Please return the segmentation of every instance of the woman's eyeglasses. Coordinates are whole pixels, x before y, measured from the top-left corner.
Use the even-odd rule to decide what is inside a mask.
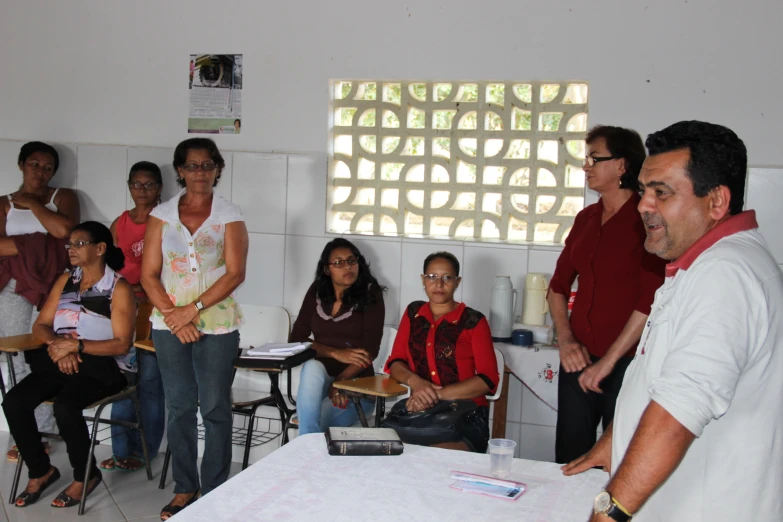
[[[336,268],[341,268],[347,265],[350,266],[354,266],[358,264],[358,259],[354,257],[350,257],[344,260],[342,259],[338,259],[328,263],[330,265]]]
[[[65,244],[64,246],[66,250],[75,249],[79,249],[86,245],[93,244],[97,244],[96,242],[86,241],[76,241],[76,242]]]
[[[136,181],[132,182],[128,182],[129,188],[135,190],[142,190],[140,189],[148,190],[152,190],[156,188],[159,184],[154,181],[149,181],[144,183]]]
[[[434,274],[423,274],[422,276],[426,282],[432,284],[436,284],[439,280],[445,285],[449,285],[455,282],[457,278],[456,276],[445,274],[441,276]]]
[[[211,172],[217,168],[217,164],[211,161],[207,161],[200,164],[198,163],[188,163],[182,166],[182,170],[183,169],[189,172],[196,172],[200,169],[205,172]]]
[[[597,163],[610,160],[619,159],[619,157],[611,156],[606,157],[602,157],[586,156],[583,162],[583,167],[593,167]]]

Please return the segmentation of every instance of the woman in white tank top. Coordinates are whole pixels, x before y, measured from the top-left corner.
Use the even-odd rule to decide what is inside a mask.
[[[22,173],[22,184],[19,190],[7,196],[0,197],[0,256],[17,255],[17,249],[11,236],[40,232],[53,235],[58,238],[68,238],[72,228],[79,223],[79,204],[75,193],[69,189],[57,189],[48,186],[59,166],[59,157],[55,149],[46,143],[30,142],[21,147],[17,165]],[[31,333],[33,305],[20,295],[16,294],[16,281],[12,279],[0,292],[0,337]],[[56,430],[51,406],[43,405],[36,409],[36,418],[40,432],[51,433]],[[30,371],[22,356],[13,357],[16,380],[20,380]],[[18,454],[15,446],[7,454],[8,460],[17,460]]]

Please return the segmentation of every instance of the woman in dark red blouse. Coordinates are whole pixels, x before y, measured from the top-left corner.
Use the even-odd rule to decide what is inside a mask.
[[[411,387],[411,395],[406,404],[408,411],[420,411],[432,407],[440,400],[473,399],[479,407],[465,427],[463,440],[459,442],[444,442],[435,446],[485,453],[489,436],[489,410],[486,394],[494,392],[500,379],[488,322],[481,313],[455,301],[454,294],[460,283],[458,260],[451,253],[439,252],[427,257],[424,263],[422,280],[429,302],[417,301],[410,304],[402,318],[390,357],[386,363],[386,370],[396,380]]]
[[[633,357],[656,291],[664,279],[665,261],[644,251],[646,232],[637,208],[640,198],[637,192],[639,171],[645,158],[645,150],[640,136],[633,130],[616,127],[600,126],[589,131],[587,138],[587,155],[584,164],[588,187],[601,195],[601,199],[578,214],[559,259],[551,282],[548,300],[553,321],[559,337],[561,363],[558,390],[558,417],[556,433],[556,462],[566,463],[589,451],[595,443],[598,423],[602,420],[604,430],[613,418],[615,404],[626,369]],[[570,319],[567,313],[567,302],[572,284],[577,276],[579,285]]]
[[[383,333],[385,310],[382,293],[384,289],[371,274],[369,265],[356,247],[348,240],[337,238],[327,244],[317,265],[315,281],[308,290],[291,333],[290,340],[294,342],[311,340],[318,356],[303,365],[297,397],[297,406],[300,434],[320,432],[331,426],[350,426],[359,420],[356,408],[350,407],[348,398],[333,387],[332,382],[353,378],[373,375],[372,361],[377,357]],[[361,403],[367,415],[374,409],[374,402],[365,400]]]

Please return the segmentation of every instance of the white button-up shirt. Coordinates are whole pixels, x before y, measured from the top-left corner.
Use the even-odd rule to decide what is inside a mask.
[[[716,226],[713,239],[723,237],[702,252],[696,252],[692,264],[670,276],[658,291],[634,359],[626,373],[618,400],[613,426],[612,472],[619,467],[648,402],[654,400],[697,437],[677,468],[634,517],[634,521],[689,522],[783,521],[783,290],[783,275],[757,229],[741,225],[755,224],[754,214],[747,212],[724,221],[723,236]]]

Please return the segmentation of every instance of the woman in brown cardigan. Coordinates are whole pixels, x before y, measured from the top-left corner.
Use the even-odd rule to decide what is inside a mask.
[[[373,375],[372,361],[377,357],[382,337],[385,312],[382,287],[371,273],[369,265],[356,247],[346,239],[338,238],[326,244],[317,265],[315,280],[307,292],[290,337],[291,342],[312,341],[317,354],[316,358],[306,362],[302,369],[297,397],[300,434],[322,432],[331,426],[350,426],[359,420],[356,409],[350,406],[348,398],[333,387],[332,382],[346,379]],[[369,415],[375,402],[364,400],[361,405]]]

